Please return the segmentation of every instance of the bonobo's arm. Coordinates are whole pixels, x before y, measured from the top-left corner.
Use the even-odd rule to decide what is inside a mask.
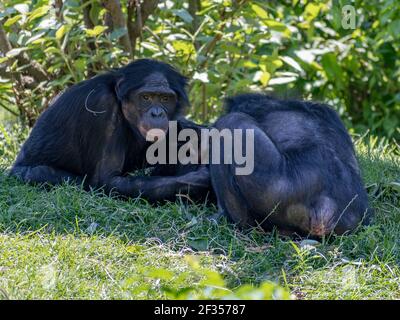
[[[106,190],[111,191],[115,191],[123,195],[131,197],[136,197],[140,196],[151,202],[156,202],[166,200],[175,200],[176,196],[181,194],[196,198],[207,193],[210,188],[210,181],[208,168],[203,167],[195,171],[190,172],[180,176],[169,176],[165,177],[159,176],[125,176],[117,175],[110,177],[105,184]]]
[[[167,159],[167,164],[157,164],[153,167],[151,172],[151,176],[181,176],[194,171],[201,170],[208,170],[207,165],[201,164],[201,160],[199,152],[201,149],[201,129],[208,127],[198,124],[184,118],[177,119],[178,128],[178,134],[184,129],[190,129],[195,131],[197,135],[198,146],[193,146],[192,152],[197,152],[198,162],[185,164],[177,163],[170,164]],[[185,144],[189,141],[186,138],[186,141],[176,141],[176,146],[172,149],[178,150]],[[167,139],[167,150],[170,146],[170,136]],[[168,153],[167,158],[168,160]]]
[[[179,164],[171,166],[172,170],[167,170],[167,172],[160,168],[151,176],[133,176],[125,175],[123,171],[123,167],[126,155],[126,146],[122,143],[120,137],[124,134],[120,132],[121,128],[118,127],[109,137],[108,141],[104,145],[103,156],[101,161],[97,164],[92,184],[100,187],[104,187],[107,192],[114,191],[120,194],[131,197],[136,197],[140,196],[152,202],[167,200],[175,200],[177,194],[184,194],[196,198],[206,195],[211,188],[211,184],[208,167],[202,166],[193,166],[189,165],[183,166]]]

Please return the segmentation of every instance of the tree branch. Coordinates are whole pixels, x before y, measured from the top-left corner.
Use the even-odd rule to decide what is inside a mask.
[[[127,27],[124,15],[122,11],[120,1],[118,0],[104,0],[103,2],[103,6],[108,10],[111,16],[114,29],[127,29]],[[132,46],[128,34],[124,34],[120,39],[120,41],[124,48],[126,52],[128,52],[131,56],[133,58]]]
[[[4,29],[3,26],[2,22],[0,20],[0,50],[5,54],[12,49],[12,47],[8,39]]]
[[[55,0],[54,5],[55,9],[55,13],[58,20],[62,22],[63,20],[62,10],[63,4],[63,0]]]
[[[221,40],[223,35],[223,32],[229,19],[232,19],[236,13],[248,0],[238,0],[235,4],[234,9],[228,13],[226,12],[224,8],[220,15],[222,22],[219,27],[218,32],[208,44],[204,49],[204,51],[203,55],[207,58],[211,53],[214,49],[219,40]],[[201,69],[205,67],[209,60],[210,59],[203,59],[205,60],[199,64],[198,69]]]
[[[199,17],[197,14],[197,12],[201,10],[201,1],[199,0],[189,0],[188,12],[189,12],[193,19],[191,27],[191,33],[194,34],[198,29],[200,25]],[[201,45],[198,40],[193,43],[197,51],[199,49]]]
[[[17,117],[21,116],[18,113],[11,109],[3,103],[0,100],[0,107],[12,114]]]
[[[111,15],[110,12],[106,11],[104,15],[104,25],[108,27],[108,29],[104,32],[108,34],[111,33],[114,29],[114,28]]]
[[[10,43],[3,27],[3,25],[1,21],[0,22],[0,51],[3,52],[4,55],[12,49],[11,43]],[[21,85],[22,83],[22,78],[20,74],[18,73],[14,73],[14,72],[10,74],[9,73],[8,78],[11,74],[11,78],[15,81],[17,85]],[[10,65],[10,61],[7,61],[7,65]]]
[[[91,29],[95,28],[94,27],[94,24],[91,19],[90,16],[90,11],[92,7],[90,3],[90,0],[81,0],[82,5],[83,9],[83,17],[84,23],[86,28]]]
[[[26,66],[26,72],[36,80],[34,81],[40,82],[48,80],[48,75],[40,65],[35,61],[31,61],[29,57],[25,52],[22,52],[14,58],[17,60],[19,66]],[[5,56],[11,49],[12,51],[12,46],[7,36],[3,26],[2,22],[0,22],[0,52],[1,50]]]
[[[12,89],[14,93],[16,105],[19,111],[19,115],[22,121],[27,121],[31,127],[34,123],[36,116],[29,111],[30,104],[25,105],[23,101],[27,97],[25,88],[38,88],[38,82],[40,82],[48,80],[48,76],[41,66],[36,61],[31,61],[26,53],[24,51],[18,55],[9,59],[6,63],[9,67],[15,60],[18,66],[26,68],[21,72],[10,71],[5,77],[11,80],[13,85]],[[0,49],[5,56],[12,48],[12,46],[3,27],[2,21],[0,21]]]
[[[158,6],[159,0],[147,0],[143,1],[137,0],[128,0],[128,19],[127,24],[129,37],[132,45],[132,50],[133,56],[135,53],[137,39],[142,37],[142,31],[146,21],[151,14],[155,11]]]
[[[49,77],[45,71],[40,64],[35,61],[30,59],[28,55],[24,52],[17,56],[17,59],[19,63],[19,64],[28,66],[27,67],[27,73],[31,76],[38,82],[46,81],[49,80]]]
[[[91,19],[90,15],[90,11],[92,7],[90,0],[81,0],[82,5],[83,9],[83,18],[84,24],[87,29],[93,29],[95,25]],[[95,55],[96,53],[96,48],[95,41],[93,38],[89,38],[88,40],[87,38],[87,44],[91,52]],[[88,66],[88,76],[91,77],[95,75],[96,64],[91,61]]]

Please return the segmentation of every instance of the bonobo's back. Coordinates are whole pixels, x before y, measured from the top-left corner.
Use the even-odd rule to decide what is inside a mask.
[[[239,112],[249,115],[259,124],[282,152],[289,151],[296,149],[317,146],[335,150],[346,159],[345,154],[349,152],[354,155],[354,151],[351,139],[346,129],[335,110],[324,104],[309,101],[278,99],[267,95],[254,93],[248,93],[225,99],[225,108],[228,113]]]
[[[228,129],[254,130],[254,170],[248,175],[233,175],[235,165],[210,165],[210,171],[213,187],[217,195],[219,209],[237,223],[243,226],[263,224],[264,228],[269,229],[273,227],[290,232],[296,232],[303,235],[323,236],[333,232],[340,234],[353,230],[361,223],[368,223],[372,213],[368,205],[368,198],[362,182],[351,139],[337,113],[327,105],[306,101],[278,99],[262,94],[243,94],[226,100],[227,114],[218,119],[214,126],[219,130]]]
[[[267,95],[254,93],[247,93],[228,98],[225,101],[225,109],[227,113],[236,112],[241,112],[250,115],[259,122],[263,121],[267,115],[273,112],[296,112],[301,119],[301,116],[306,117],[313,122],[317,123],[322,126],[330,125],[333,128],[347,135],[347,132],[337,113],[330,107],[324,104],[308,101],[279,99]],[[351,144],[351,140],[349,138],[347,142]],[[280,123],[281,126],[286,124],[284,123]]]

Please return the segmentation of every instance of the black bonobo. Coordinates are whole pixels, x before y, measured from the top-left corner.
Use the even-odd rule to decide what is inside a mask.
[[[132,176],[127,173],[147,166],[145,157],[148,144],[145,137],[150,132],[156,140],[158,134],[164,134],[168,129],[169,120],[179,120],[180,124],[188,122],[183,117],[184,108],[189,105],[185,89],[187,79],[169,65],[155,60],[141,59],[128,65],[74,85],[59,96],[51,106],[41,115],[20,152],[10,173],[26,182],[58,184],[65,180],[84,181],[86,186],[103,187],[108,191],[114,190],[120,194],[135,197],[140,195],[151,201],[174,199],[177,193],[197,192],[202,194],[209,186],[208,171],[198,167],[199,170],[180,170],[184,173],[179,176],[179,166],[176,171],[167,170],[175,176],[162,176],[162,169],[156,170],[160,176]]]
[[[358,225],[368,223],[372,214],[364,188],[351,139],[336,112],[326,105],[311,102],[282,100],[259,94],[244,94],[226,100],[227,114],[218,119],[214,126],[217,130],[254,129],[254,171],[248,175],[235,175],[236,164],[224,164],[223,152],[221,152],[220,164],[210,164],[210,171],[213,188],[216,194],[220,212],[231,218],[235,222],[242,226],[260,226],[268,231],[274,226],[286,233],[294,233],[319,237],[332,233],[341,234],[355,229]]]

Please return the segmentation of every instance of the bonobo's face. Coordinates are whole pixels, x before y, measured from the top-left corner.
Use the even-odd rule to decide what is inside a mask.
[[[138,130],[145,139],[147,137],[154,140],[164,137],[168,129],[169,119],[171,119],[174,115],[177,102],[177,97],[175,92],[170,87],[166,78],[160,73],[153,73],[144,79],[144,85],[138,89],[129,92],[128,96],[122,104],[123,114],[130,124],[130,125]]]

